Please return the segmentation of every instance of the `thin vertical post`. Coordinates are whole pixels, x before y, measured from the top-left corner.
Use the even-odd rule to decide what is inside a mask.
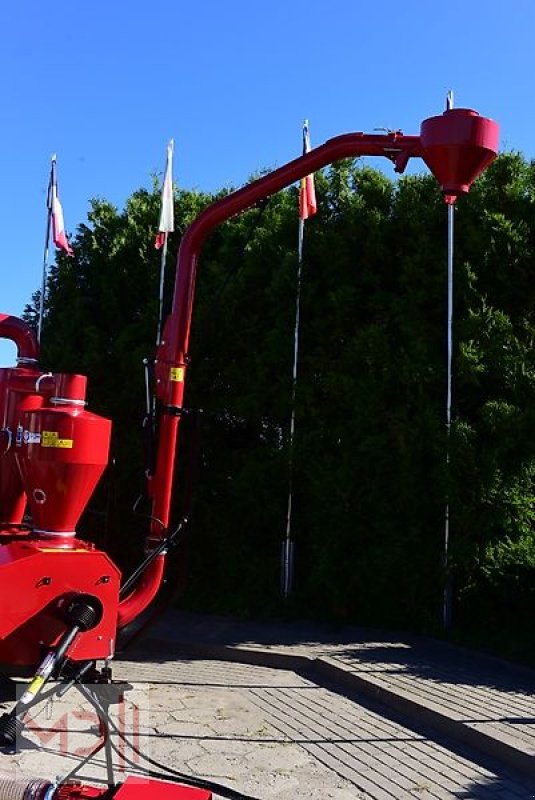
[[[155,244],[156,248],[161,248],[159,294],[159,303],[157,329],[156,346],[160,347],[161,341],[163,318],[163,306],[165,271],[169,233],[174,231],[174,212],[173,167],[174,139],[170,139],[167,148],[165,170],[161,193],[161,204],[159,224]]]
[[[50,233],[51,229],[52,205],[52,193],[55,180],[55,173],[56,155],[54,154],[51,159],[51,167],[47,192],[47,216],[43,260],[41,289],[38,319],[38,330],[37,334],[38,342],[41,343],[41,337],[44,312],[44,305],[45,297],[48,266]]]
[[[167,256],[168,242],[168,233],[165,231],[163,245],[161,249],[160,276],[159,293],[159,306],[157,330],[156,345],[159,346],[161,341],[162,326],[163,320],[163,311],[164,289],[165,268]]]
[[[295,315],[293,364],[292,377],[291,408],[288,466],[289,473],[288,486],[289,484],[286,529],[286,533],[282,551],[282,591],[284,598],[288,598],[293,588],[293,561],[294,543],[291,538],[292,522],[293,485],[295,436],[296,404],[297,380],[299,353],[300,310],[302,282],[304,219],[299,218],[298,258]]]
[[[443,597],[443,627],[447,630],[452,624],[452,594],[451,577],[449,567],[450,530],[450,450],[452,407],[452,352],[453,338],[452,334],[453,320],[453,268],[454,246],[454,216],[455,208],[454,204],[448,204],[448,246],[447,269],[447,377],[446,412],[446,497],[444,523],[443,558],[443,572],[444,576]]]

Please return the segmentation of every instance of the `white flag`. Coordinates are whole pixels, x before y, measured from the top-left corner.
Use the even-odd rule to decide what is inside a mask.
[[[158,229],[158,233],[155,239],[155,245],[156,249],[161,248],[164,244],[168,233],[174,231],[174,205],[173,186],[172,167],[174,142],[171,138],[167,148],[167,155],[165,173],[162,188],[160,217]]]

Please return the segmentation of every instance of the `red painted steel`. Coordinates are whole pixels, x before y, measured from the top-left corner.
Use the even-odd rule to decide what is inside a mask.
[[[104,799],[109,800],[113,797],[108,790],[104,790],[96,787],[76,784],[65,784],[57,788],[53,794],[52,794],[44,800],[95,800]]]
[[[8,523],[16,527],[22,522],[27,500],[15,455],[17,431],[21,414],[28,410],[40,407],[44,401],[42,395],[36,393],[35,386],[41,373],[37,368],[17,367],[0,369],[0,523]],[[18,530],[11,527],[11,534],[15,534]]]
[[[148,798],[154,798],[164,800],[212,800],[213,794],[206,790],[190,787],[149,778],[144,778],[137,776],[128,776],[125,782],[119,786],[117,790],[111,790],[76,784],[66,784],[57,788],[51,796],[51,800],[97,800],[104,797],[110,800],[146,800]]]
[[[22,415],[26,412],[38,409],[53,395],[74,399],[85,397],[86,377],[78,375],[52,375],[39,369],[37,362],[39,348],[34,332],[22,320],[0,313],[0,337],[12,340],[17,345],[18,363],[17,367],[0,369],[0,522],[13,526],[0,530],[0,536],[24,534],[20,528],[27,502],[27,498],[16,459],[17,445],[22,428],[21,423]]]
[[[77,636],[69,651],[69,657],[76,661],[113,656],[116,635],[120,572],[107,556],[92,545],[75,539],[71,534],[107,462],[111,422],[85,411],[86,376],[44,373],[35,360],[38,350],[34,335],[25,323],[0,314],[0,336],[13,339],[18,347],[18,366],[0,370],[0,663],[32,668],[41,660],[44,648],[52,648],[65,631],[67,623],[64,617],[65,603],[75,595],[86,594],[99,598],[104,610],[103,617],[95,628]],[[31,507],[34,527],[31,532],[20,525],[28,499]]]
[[[151,796],[163,800],[212,800],[212,793],[206,790],[179,785],[165,782],[154,779],[147,779],[131,776],[129,776],[119,790],[114,796],[114,800],[145,800]]]
[[[29,326],[21,320],[15,317],[5,314],[0,314],[0,338],[8,339],[12,341],[16,344],[18,353],[17,354],[18,359],[37,360],[39,352],[39,346],[35,334]]]
[[[445,111],[442,115],[426,119],[421,126],[422,157],[441,185],[447,203],[454,203],[458,196],[468,192],[472,183],[494,159],[498,150],[499,136],[499,127],[493,120],[482,117],[477,112],[470,109],[458,108]]]
[[[259,200],[265,198],[333,161],[362,155],[386,157],[393,162],[397,171],[403,171],[410,157],[422,155],[419,137],[393,133],[386,135],[365,134],[360,132],[337,137],[282,167],[221,199],[204,210],[189,227],[183,236],[177,260],[176,277],[172,309],[164,327],[162,342],[157,352],[156,371],[156,394],[165,406],[178,407],[182,406],[188,358],[187,354],[197,267],[202,244],[209,233],[222,222],[254,205]],[[179,429],[180,417],[172,414],[164,414],[161,421],[155,476],[152,482],[153,517],[163,523],[152,530],[154,537],[164,537],[168,526],[173,484],[174,462]]]
[[[49,532],[53,534],[75,534],[76,526],[107,464],[111,431],[111,422],[79,407],[66,405],[61,407],[44,407],[21,414],[23,434],[16,456],[30,505],[34,527],[40,532]]]
[[[117,609],[120,580],[120,572],[107,555],[88,543],[77,541],[76,547],[63,550],[50,546],[43,540],[16,540],[0,547],[0,585],[1,589],[0,620],[0,663],[33,667],[41,660],[44,648],[48,649],[54,645],[67,628],[63,616],[65,604],[72,596],[84,593],[100,598],[104,611],[102,619],[95,628],[79,635],[69,651],[69,657],[75,660],[106,658],[113,654],[115,646]]]
[[[212,793],[206,790],[149,778],[145,778],[138,776],[128,776],[124,782],[115,787],[105,788],[82,784],[75,781],[70,781],[56,785],[45,780],[11,775],[0,776],[0,798],[22,798],[36,800],[109,800],[117,798],[121,800],[145,800],[151,798],[166,800],[212,800]]]
[[[160,587],[163,577],[165,569],[165,555],[160,555],[151,563],[140,579],[132,593],[124,600],[119,604],[117,622],[118,629],[122,628],[130,623],[145,610],[156,596]]]

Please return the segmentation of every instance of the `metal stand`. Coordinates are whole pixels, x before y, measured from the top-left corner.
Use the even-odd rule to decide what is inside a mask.
[[[452,606],[453,602],[452,579],[450,571],[450,559],[449,555],[450,541],[450,490],[449,486],[450,476],[450,449],[452,410],[452,349],[453,338],[452,334],[453,322],[453,270],[454,248],[454,218],[455,208],[454,204],[448,204],[448,248],[447,271],[448,300],[447,315],[447,384],[446,407],[446,477],[447,485],[444,517],[443,558],[443,588],[442,619],[444,631],[450,629],[452,624]]]
[[[24,716],[25,712],[46,701],[63,697],[71,688],[75,687],[94,709],[98,717],[100,742],[68,772],[56,781],[57,785],[63,785],[73,779],[90,760],[104,749],[107,781],[108,788],[116,787],[113,762],[113,746],[111,740],[109,710],[111,705],[117,703],[123,692],[118,693],[117,689],[111,678],[111,670],[108,666],[102,670],[96,669],[95,662],[86,662],[75,675],[59,686],[50,687],[47,691],[41,692],[21,709],[16,706],[10,715],[4,715],[10,724],[9,731],[13,735],[5,742],[10,746],[16,746],[16,738],[23,733],[24,725]],[[126,688],[131,688],[127,683]]]
[[[82,759],[75,767],[58,780],[58,784],[62,785],[73,779],[88,762],[104,748],[108,789],[116,785],[113,764],[113,754],[110,735],[109,708],[113,703],[112,694],[110,690],[112,684],[99,684],[104,689],[99,700],[98,694],[82,683],[76,683],[76,687],[82,696],[92,705],[96,712],[99,720],[99,733],[102,739],[89,754]]]

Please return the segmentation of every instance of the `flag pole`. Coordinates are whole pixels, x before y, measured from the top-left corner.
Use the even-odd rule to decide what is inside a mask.
[[[448,204],[448,246],[447,291],[448,295],[447,322],[447,382],[446,405],[446,478],[447,484],[444,520],[443,559],[444,582],[443,595],[443,626],[445,630],[451,628],[452,618],[452,594],[451,577],[449,569],[450,521],[450,500],[449,493],[451,428],[452,410],[452,349],[453,339],[452,335],[453,313],[453,266],[454,244],[454,212],[456,207],[452,204]]]
[[[159,298],[159,306],[157,330],[156,345],[159,346],[161,341],[163,314],[164,285],[165,269],[167,256],[168,242],[168,233],[165,231],[163,244],[161,248],[160,273]]]
[[[157,236],[155,242],[155,247],[161,250],[160,266],[159,299],[156,345],[160,346],[162,331],[165,271],[168,243],[168,234],[174,230],[174,203],[172,167],[174,148],[174,139],[170,139],[167,148],[166,163],[164,177],[162,185],[160,217]]]
[[[294,542],[292,535],[293,491],[294,477],[295,435],[297,378],[299,354],[300,312],[302,281],[304,229],[304,222],[310,216],[317,212],[313,174],[301,180],[299,196],[298,260],[297,271],[295,313],[294,340],[291,403],[291,412],[289,436],[288,475],[288,504],[287,509],[286,532],[282,545],[281,564],[281,591],[286,600],[293,591],[294,569]],[[303,130],[303,155],[311,150],[308,121],[304,119]]]
[[[443,558],[442,556],[443,576],[442,620],[444,630],[448,630],[452,623],[452,586],[449,557],[450,539],[450,458],[451,436],[452,402],[452,388],[453,312],[453,271],[454,249],[454,219],[455,207],[453,203],[448,203],[447,263],[447,373],[446,416],[446,497],[444,515]],[[454,93],[450,89],[446,98],[446,110],[452,110],[454,103]]]
[[[38,325],[38,333],[37,335],[39,344],[41,340],[42,325],[44,314],[44,304],[48,266],[50,233],[51,229],[52,207],[52,189],[55,178],[56,153],[51,156],[51,167],[47,192],[47,218],[43,258],[42,277],[40,300],[39,304]]]
[[[288,499],[286,529],[285,539],[283,543],[282,586],[282,593],[286,600],[291,593],[293,588],[294,544],[291,534],[292,528],[293,484],[295,435],[297,378],[299,351],[300,317],[300,309],[302,282],[303,248],[304,230],[304,220],[300,217],[298,235],[298,254],[297,277],[295,312],[293,365],[292,376],[291,409],[289,440],[288,471]]]

